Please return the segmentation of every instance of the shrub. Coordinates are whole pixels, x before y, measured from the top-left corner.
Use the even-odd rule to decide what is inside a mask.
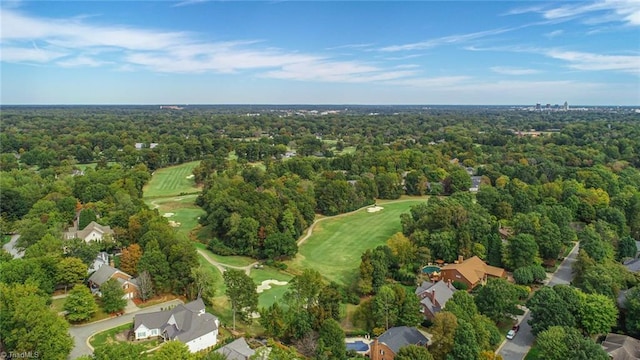
[[[468,288],[467,284],[457,280],[455,281],[453,281],[452,284],[457,290],[462,290],[466,291]]]

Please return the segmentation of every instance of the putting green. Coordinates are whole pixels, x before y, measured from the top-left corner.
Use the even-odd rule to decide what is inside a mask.
[[[178,196],[184,194],[196,193],[200,191],[193,179],[193,169],[199,165],[200,161],[196,161],[174,166],[156,170],[148,184],[143,189],[145,198],[150,198],[174,196]]]

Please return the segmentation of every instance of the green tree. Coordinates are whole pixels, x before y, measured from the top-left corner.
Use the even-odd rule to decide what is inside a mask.
[[[394,291],[389,285],[385,285],[380,288],[375,298],[375,307],[377,311],[378,316],[383,322],[385,329],[389,329],[390,325],[394,324],[397,318],[398,314],[398,300]]]
[[[93,360],[110,360],[114,359],[123,360],[130,360],[147,359],[149,356],[144,351],[144,346],[125,342],[118,342],[103,345],[96,348],[93,355]]]
[[[284,311],[276,301],[268,308],[261,308],[259,321],[265,330],[267,335],[273,338],[282,338],[285,334],[287,325]]]
[[[76,284],[69,294],[64,303],[64,310],[67,311],[67,319],[72,322],[81,322],[90,319],[92,315],[98,311],[98,307],[90,290],[85,286],[81,284]]]
[[[346,352],[345,335],[340,325],[336,320],[329,318],[322,323],[319,332],[319,337],[317,351],[317,359],[329,359],[346,360]]]
[[[474,297],[465,291],[456,291],[451,298],[447,301],[445,305],[444,310],[449,312],[455,315],[457,319],[466,321],[471,322],[474,317],[479,314],[477,307],[474,301]]]
[[[458,325],[455,331],[453,348],[450,354],[450,358],[457,360],[473,360],[477,359],[480,349],[476,340],[474,328],[473,328],[472,324],[466,321],[458,319]]]
[[[430,332],[432,335],[432,343],[429,349],[435,360],[445,360],[448,354],[452,351],[454,344],[454,337],[458,323],[456,317],[451,313],[445,311],[436,313]]]
[[[634,239],[629,236],[625,236],[620,239],[618,243],[617,253],[616,254],[616,258],[620,261],[627,258],[631,258],[635,257],[638,250]]]
[[[518,268],[539,263],[538,250],[538,246],[533,235],[525,234],[519,234],[509,239],[506,251],[506,264],[512,269],[518,269]]]
[[[566,327],[554,326],[542,332],[537,336],[536,343],[539,350],[539,357],[546,360],[609,360],[609,355],[604,351],[602,347],[590,339],[584,338],[577,329]]]
[[[502,321],[508,318],[514,317],[518,312],[517,306],[518,302],[518,293],[515,286],[504,279],[496,279],[490,278],[487,283],[479,289],[475,298],[475,302],[477,307],[480,312],[496,322]]]
[[[429,351],[424,347],[416,345],[408,345],[400,348],[394,359],[397,360],[433,360],[433,357]]]
[[[188,346],[180,341],[176,340],[172,340],[165,343],[161,346],[159,350],[155,351],[152,357],[153,360],[193,360],[194,358],[190,352]]]
[[[530,310],[532,318],[528,321],[531,326],[532,332],[535,335],[553,326],[561,326],[574,327],[576,322],[574,315],[568,305],[556,291],[550,287],[544,286],[533,294],[533,295],[527,302],[527,306]]]
[[[256,286],[252,279],[244,271],[232,269],[229,269],[224,272],[223,276],[226,287],[226,294],[230,301],[233,315],[233,328],[235,331],[235,324],[236,314],[239,314],[241,319],[245,321],[250,319],[249,315],[256,310],[258,302],[258,295],[256,291]]]
[[[201,266],[202,267],[194,268],[192,270],[192,278],[194,279],[193,286],[196,291],[196,298],[202,298],[205,303],[211,305],[212,303],[212,299],[215,294],[216,279],[212,273],[208,270]]]
[[[152,240],[145,246],[145,251],[138,264],[138,274],[146,271],[150,274],[156,289],[161,292],[166,291],[170,289],[170,276],[171,268],[165,254],[161,250],[156,240]]]
[[[101,299],[102,305],[103,310],[108,313],[113,313],[118,312],[124,309],[127,304],[127,300],[124,298],[125,294],[119,282],[114,278],[113,278],[103,283],[100,287],[100,291],[102,295]]]
[[[84,280],[87,275],[87,266],[81,259],[72,257],[62,258],[58,264],[57,269],[57,283],[65,285],[65,291],[69,285],[80,283]]]
[[[628,333],[636,336],[640,335],[640,286],[636,286],[628,290],[625,296],[624,304],[625,314],[625,328]]]
[[[581,304],[579,308],[579,318],[580,326],[586,334],[593,336],[608,333],[615,324],[617,320],[618,310],[613,300],[605,295],[597,294],[581,294]]]

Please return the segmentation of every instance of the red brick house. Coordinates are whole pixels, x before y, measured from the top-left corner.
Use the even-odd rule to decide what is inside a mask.
[[[428,339],[419,331],[415,328],[404,326],[390,328],[370,344],[369,358],[373,360],[393,360],[400,349],[401,348],[408,345],[416,345],[426,347],[428,344]]]

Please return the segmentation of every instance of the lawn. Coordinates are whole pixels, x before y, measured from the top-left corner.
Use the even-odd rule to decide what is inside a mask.
[[[126,330],[132,329],[134,323],[128,323],[123,325],[103,331],[92,336],[89,340],[90,345],[95,348],[109,344],[126,341],[121,334],[120,338],[116,338],[116,336]],[[131,344],[139,345],[143,347],[143,350],[149,350],[159,345],[159,339],[151,339],[149,340],[131,342]]]
[[[176,196],[200,192],[200,190],[194,182],[192,173],[194,168],[199,165],[199,161],[195,161],[175,166],[169,167],[156,170],[148,184],[144,188],[144,198]]]
[[[56,312],[56,314],[61,312],[64,311],[63,307],[66,300],[66,298],[60,298],[56,299],[53,299],[51,304],[50,307],[52,310]]]
[[[293,276],[282,272],[277,269],[269,267],[265,267],[257,269],[252,269],[250,275],[256,284],[259,285],[266,280],[276,280],[289,282]],[[271,288],[266,290],[259,294],[259,307],[269,307],[275,302],[282,299],[284,294],[288,289],[290,285],[279,285],[271,284]]]
[[[210,257],[214,260],[224,265],[243,267],[251,264],[257,261],[256,260],[248,257],[242,256],[224,256],[216,254],[207,249],[206,245],[201,243],[197,242],[195,244],[196,248],[204,251]]]
[[[189,233],[198,226],[198,219],[206,214],[204,210],[194,204],[197,194],[174,197],[162,198],[146,199],[146,202],[149,207],[157,209],[161,215],[165,215],[170,222],[175,228],[177,233],[189,237]]]
[[[540,355],[540,351],[536,345],[534,344],[529,351],[525,357],[524,360],[539,360],[541,359]]]
[[[424,202],[426,198],[407,198],[400,201],[390,202],[377,202],[385,209],[371,214],[364,209],[345,216],[332,217],[317,223],[311,236],[300,246],[298,255],[293,260],[286,262],[292,271],[299,272],[307,268],[314,268],[329,280],[345,285],[349,284],[356,276],[362,253],[366,250],[385,244],[388,238],[395,233],[401,231],[400,214],[408,212],[411,206]]]

